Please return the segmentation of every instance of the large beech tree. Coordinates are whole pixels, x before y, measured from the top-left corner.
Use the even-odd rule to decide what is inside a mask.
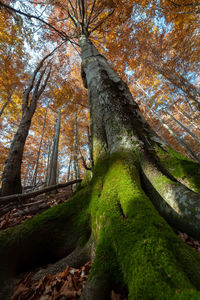
[[[197,299],[200,295],[199,291],[200,281],[200,256],[180,241],[168,223],[200,239],[199,199],[198,189],[199,173],[199,164],[183,157],[165,145],[150,127],[143,117],[126,84],[113,70],[104,56],[100,54],[92,42],[92,33],[111,17],[116,17],[111,21],[121,20],[129,15],[131,4],[121,1],[55,1],[55,13],[65,15],[69,23],[72,36],[78,38],[81,52],[83,82],[88,91],[94,161],[94,170],[92,179],[83,181],[82,186],[68,202],[51,209],[27,222],[0,234],[1,279],[4,280],[31,265],[35,265],[44,260],[48,262],[66,256],[66,262],[76,267],[91,258],[93,262],[90,276],[80,299],[109,299],[110,290],[117,286],[126,291],[129,299]],[[68,32],[61,31],[62,21],[56,28],[62,37],[68,36]],[[124,9],[119,13],[122,4]],[[15,256],[11,255],[15,248]]]

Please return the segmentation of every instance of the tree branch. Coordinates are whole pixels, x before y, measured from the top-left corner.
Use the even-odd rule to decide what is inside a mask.
[[[20,14],[28,18],[29,19],[33,19],[37,20],[41,22],[53,30],[58,33],[58,34],[62,39],[69,40],[70,38],[66,33],[62,31],[62,32],[57,29],[52,25],[39,17],[38,17],[34,15],[23,12],[20,10],[14,8],[6,4],[1,1],[0,2],[0,7],[3,7],[9,11],[11,11],[17,14]]]
[[[58,189],[66,187],[72,185],[76,183],[79,183],[83,180],[81,179],[77,179],[79,180],[75,180],[61,184],[59,184],[47,187],[41,190],[36,191],[24,194],[19,194],[11,195],[3,197],[0,197],[0,205],[2,204],[6,204],[12,202],[20,202],[21,200],[30,199],[28,198],[34,197],[38,195],[52,191]]]

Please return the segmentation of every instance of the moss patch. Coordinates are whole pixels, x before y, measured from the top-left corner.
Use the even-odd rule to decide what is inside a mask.
[[[102,191],[97,200],[91,202],[92,229],[97,241],[97,249],[90,277],[99,277],[109,273],[115,283],[123,282],[128,286],[129,292],[129,299],[171,299],[175,297],[182,299],[188,299],[188,295],[192,295],[193,299],[200,297],[200,293],[196,291],[200,283],[200,256],[187,246],[180,241],[169,226],[157,212],[152,204],[145,194],[140,185],[138,173],[134,164],[135,160],[133,155],[129,153],[118,153],[112,155],[107,163],[108,167],[104,176]]]
[[[85,243],[90,235],[89,217],[88,209],[87,209],[90,198],[90,189],[86,188],[76,193],[74,197],[66,203],[57,206],[50,209],[28,221],[15,227],[0,232],[0,264],[1,268],[0,277],[0,283],[9,276],[28,267],[47,262],[52,261],[70,253],[74,249],[78,243]]]
[[[196,162],[193,161],[183,156],[172,149],[167,147],[166,151],[165,151],[157,145],[155,146],[156,152],[157,154],[160,159],[163,166],[178,180],[184,183],[187,187],[196,192],[200,192],[200,163]]]

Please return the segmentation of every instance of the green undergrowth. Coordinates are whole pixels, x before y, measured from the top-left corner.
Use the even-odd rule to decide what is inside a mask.
[[[90,198],[90,191],[89,187],[85,187],[74,195],[68,202],[58,205],[31,219],[15,227],[4,230],[0,232],[0,284],[8,277],[14,275],[18,272],[37,265],[48,263],[66,255],[72,251],[78,244],[85,244],[90,235],[90,218],[88,210],[88,205]]]
[[[158,213],[140,186],[140,182],[138,172],[135,166],[135,160],[131,153],[113,153],[108,160],[102,161],[94,174],[94,177],[97,183],[99,175],[102,189],[98,196],[91,199],[92,232],[97,241],[97,247],[94,261],[90,277],[100,278],[109,273],[115,284],[123,284],[128,286],[129,294],[129,299],[200,299],[200,294],[197,290],[200,286],[200,256],[185,244],[176,236],[171,228]],[[101,167],[106,164],[106,168]]]
[[[200,163],[191,160],[183,156],[172,149],[168,148],[165,150],[160,147],[156,145],[156,152],[161,161],[162,165],[178,180],[184,183],[187,187],[196,192],[200,192]]]

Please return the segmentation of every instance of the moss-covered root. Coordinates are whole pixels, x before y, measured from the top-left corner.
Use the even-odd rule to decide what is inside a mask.
[[[80,298],[80,300],[109,300],[110,298],[111,284],[109,278],[110,277],[106,275],[108,274],[103,274],[102,278],[95,279],[94,277],[89,281],[88,282],[85,287]]]
[[[140,182],[138,172],[134,164],[134,158],[128,153],[118,153],[111,156],[109,163],[106,162],[108,169],[105,175],[103,187],[98,199],[98,201],[91,201],[92,232],[97,242],[95,257],[87,286],[102,279],[104,274],[109,274],[112,284],[116,286],[121,283],[127,286],[129,291],[129,299],[196,299],[200,299],[200,293],[198,290],[200,287],[200,256],[186,245],[176,236],[171,228],[166,222],[158,213],[140,186]],[[105,163],[103,160],[100,165]],[[94,178],[97,178],[94,172]],[[97,299],[106,299],[102,297]]]
[[[66,203],[54,207],[26,222],[15,227],[0,232],[0,285],[9,277],[13,276],[17,273],[25,270],[29,267],[37,265],[52,262],[72,252],[78,245],[86,243],[90,235],[89,217],[87,208],[90,198],[90,190],[85,188],[76,193],[74,197]]]
[[[200,163],[193,161],[192,160],[185,157],[168,147],[164,149],[159,146],[155,143],[155,150],[162,164],[168,172],[172,174],[177,180],[181,182],[190,189],[196,192],[200,193]]]
[[[141,164],[143,176],[143,185],[147,193],[150,197],[160,213],[164,216],[167,221],[182,231],[187,233],[199,239],[200,239],[200,194],[194,192],[179,182],[170,179],[160,171],[155,163],[151,161],[150,157],[146,155],[142,157]]]

